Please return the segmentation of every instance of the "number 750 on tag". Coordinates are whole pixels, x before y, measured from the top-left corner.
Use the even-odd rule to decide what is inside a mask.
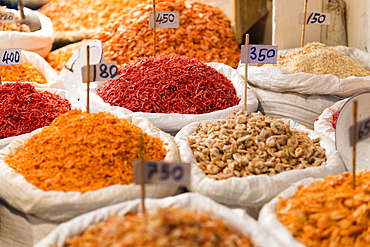
[[[148,161],[144,161],[144,169],[145,179],[144,184],[156,184],[179,185],[186,186],[190,185],[190,163],[172,163],[164,162]],[[140,185],[141,181],[140,176],[141,172],[141,168],[140,161],[135,161],[134,165],[135,173],[135,183]]]

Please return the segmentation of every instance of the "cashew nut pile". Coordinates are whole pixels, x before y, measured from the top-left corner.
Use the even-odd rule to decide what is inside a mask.
[[[266,174],[271,176],[281,172],[296,169],[303,169],[323,165],[326,161],[325,149],[320,146],[320,138],[310,139],[307,132],[290,128],[289,124],[285,123],[281,120],[264,115],[260,112],[248,114],[246,111],[239,110],[225,120],[208,123],[201,123],[197,131],[189,135],[189,143],[197,162],[197,166],[204,170],[207,176],[217,180],[226,179],[232,177],[244,177],[250,175]]]

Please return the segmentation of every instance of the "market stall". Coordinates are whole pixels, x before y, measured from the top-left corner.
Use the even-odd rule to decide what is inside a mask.
[[[276,246],[368,246],[369,236],[367,173],[370,113],[368,105],[370,92],[370,56],[363,44],[369,32],[354,35],[357,3],[351,0],[304,0],[289,4],[282,1],[215,0],[75,1],[50,0],[35,8],[43,27],[36,31],[28,30],[24,18],[14,2],[0,9],[0,185],[0,246],[31,247],[69,247],[89,243],[93,246],[103,246],[103,242],[140,246]],[[262,33],[271,32],[272,40],[264,40],[257,44],[249,43],[256,30]],[[272,23],[264,26],[267,16]],[[346,21],[348,26],[338,29]],[[364,13],[370,8],[365,4]]]

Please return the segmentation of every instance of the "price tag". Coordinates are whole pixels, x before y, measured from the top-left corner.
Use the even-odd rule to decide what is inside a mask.
[[[172,163],[162,162],[148,161],[144,161],[145,184],[156,184],[179,185],[186,186],[190,185],[190,163]],[[135,161],[134,165],[135,173],[135,183],[140,185],[140,161]]]
[[[0,65],[18,65],[22,64],[22,60],[21,49],[19,48],[7,48],[9,49],[4,49],[0,50],[0,56],[1,60],[0,61]]]
[[[155,17],[156,24],[156,28],[178,28],[179,26],[179,12],[171,11],[156,11],[156,19]],[[154,17],[153,19],[154,12],[152,11],[150,11],[149,16],[149,24],[150,28],[154,28]]]
[[[311,12],[306,14],[306,22],[305,20],[306,25],[314,24],[319,25],[330,25],[330,13],[323,13]],[[299,13],[299,24],[302,25],[303,25],[304,13]]]
[[[14,13],[10,12],[8,12],[0,11],[0,23],[14,23],[15,21],[15,17]]]
[[[277,60],[278,48],[278,46],[263,45],[249,45],[249,56],[248,63],[270,64],[276,64]],[[246,62],[245,53],[246,55],[245,49],[245,45],[242,45],[241,50],[241,63],[245,63]]]
[[[91,82],[100,81],[105,81],[115,79],[119,78],[118,77],[118,71],[117,62],[112,62],[110,63],[102,63],[98,64],[90,65],[90,76]],[[87,76],[86,69],[87,71],[87,67],[86,65],[81,67],[81,71],[82,79],[83,83],[87,83]]]
[[[357,140],[358,142],[366,139],[370,137],[370,117],[357,123]],[[354,126],[352,125],[349,130],[350,136],[350,146],[353,146],[354,144]]]

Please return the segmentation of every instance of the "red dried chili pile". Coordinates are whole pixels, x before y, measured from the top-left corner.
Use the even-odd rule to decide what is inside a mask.
[[[107,103],[113,106],[120,106],[135,112],[166,113],[197,114],[206,113],[228,108],[238,104],[240,100],[237,96],[234,86],[228,78],[203,62],[199,60],[183,56],[173,54],[171,55],[161,55],[154,57],[147,57],[133,61],[119,70],[119,78],[115,80],[110,80],[102,84],[96,91],[99,96]]]
[[[69,111],[71,107],[69,101],[56,94],[45,91],[35,89],[35,88],[32,84],[16,82],[17,83],[7,83],[0,85],[0,139],[19,135],[31,132],[36,129],[49,125],[56,117]]]
[[[336,128],[336,124],[339,114],[339,112],[334,114],[333,113],[332,118],[333,118],[331,122],[330,120],[330,122],[335,130]]]

